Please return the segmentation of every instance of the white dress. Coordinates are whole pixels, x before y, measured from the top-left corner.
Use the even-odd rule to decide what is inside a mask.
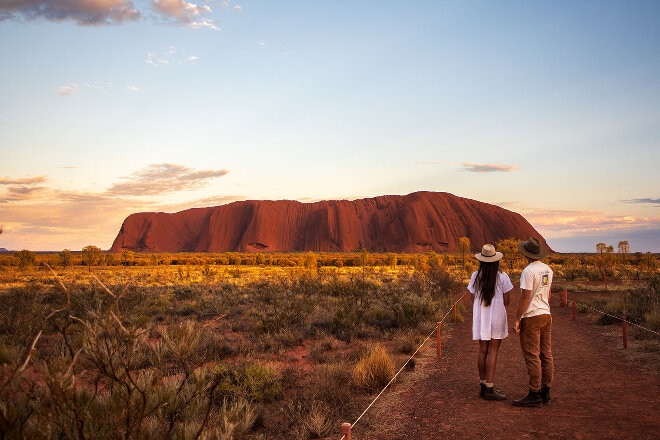
[[[486,306],[481,303],[480,292],[475,292],[474,282],[477,274],[476,270],[472,275],[467,289],[474,295],[473,302],[473,317],[472,332],[473,340],[480,340],[503,339],[508,336],[508,328],[507,315],[505,307],[503,294],[513,289],[513,286],[507,274],[500,271],[496,282],[495,293],[490,306]]]

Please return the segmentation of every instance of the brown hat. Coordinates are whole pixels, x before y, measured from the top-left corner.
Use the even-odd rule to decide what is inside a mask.
[[[496,252],[494,246],[490,244],[485,244],[482,248],[481,253],[475,254],[475,258],[480,261],[485,262],[492,262],[499,261],[504,255],[500,252]]]
[[[534,237],[530,237],[525,241],[518,243],[518,249],[521,253],[530,258],[536,260],[540,260],[544,258],[547,254],[547,249],[542,245],[538,239]]]

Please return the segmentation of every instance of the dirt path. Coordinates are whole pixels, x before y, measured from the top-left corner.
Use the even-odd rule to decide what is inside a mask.
[[[573,322],[571,308],[560,308],[556,294],[551,303],[553,310],[553,350],[555,362],[555,374],[551,403],[540,408],[516,408],[510,402],[527,394],[527,375],[519,345],[519,336],[513,332],[503,341],[499,356],[495,383],[510,399],[502,402],[491,402],[480,399],[476,365],[477,345],[471,339],[471,305],[463,323],[452,324],[449,334],[443,337],[441,358],[436,358],[435,341],[429,341],[422,352],[416,356],[416,370],[401,380],[409,382],[387,390],[352,430],[352,440],[395,440],[456,438],[467,439],[540,438],[549,439],[660,439],[660,375],[657,370],[641,368],[623,355],[621,335],[610,327],[595,326],[583,315]],[[510,325],[517,298],[515,293],[508,309]]]

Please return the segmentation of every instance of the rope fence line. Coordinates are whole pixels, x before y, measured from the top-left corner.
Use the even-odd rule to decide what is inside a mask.
[[[627,349],[627,325],[630,324],[650,333],[660,336],[660,333],[651,329],[645,327],[633,322],[628,321],[625,315],[621,317],[603,311],[590,306],[584,303],[578,303],[576,299],[572,299],[572,320],[576,321],[576,312],[577,304],[585,308],[613,319],[621,321],[623,344],[623,348]],[[564,307],[568,307],[568,293],[566,287],[563,290],[559,292],[560,296],[560,306]]]
[[[451,312],[454,311],[454,317],[456,317],[456,309],[458,302],[462,301],[465,296],[465,292],[462,296],[455,301],[441,320],[437,322],[432,332],[429,333],[424,340],[411,356],[406,361],[379,393],[353,423],[343,423],[341,426],[341,432],[342,436],[339,440],[351,440],[351,430],[361,419],[375,403],[385,391],[394,381],[406,366],[423,347],[434,334],[438,335],[438,345],[440,345],[440,326]],[[438,357],[440,353],[440,350],[438,346]]]
[[[642,326],[633,322],[627,321],[627,318],[625,316],[621,317],[613,315],[608,313],[589,306],[586,304],[577,302],[576,300],[572,300],[575,305],[579,305],[586,308],[598,313],[605,315],[623,322],[625,321],[628,324],[633,325],[644,330],[652,333],[656,335],[660,336],[660,332],[657,332],[648,328]]]

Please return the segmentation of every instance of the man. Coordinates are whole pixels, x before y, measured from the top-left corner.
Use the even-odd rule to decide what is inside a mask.
[[[550,388],[553,379],[554,367],[551,346],[551,339],[552,319],[549,305],[553,272],[548,265],[540,261],[547,255],[547,250],[538,239],[532,237],[518,244],[518,250],[528,259],[528,264],[521,274],[520,281],[521,294],[519,298],[515,318],[514,329],[520,336],[520,342],[529,376],[529,392],[527,396],[513,401],[513,406],[530,407],[537,407],[550,401]]]

